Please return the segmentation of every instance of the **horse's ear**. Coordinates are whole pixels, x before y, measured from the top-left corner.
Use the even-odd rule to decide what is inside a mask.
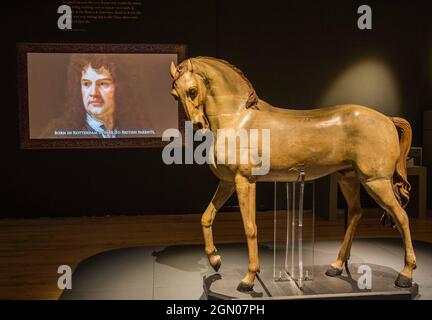
[[[170,74],[173,79],[175,79],[177,73],[177,69],[174,63],[172,62],[171,61],[170,70]]]
[[[188,59],[187,62],[188,71],[191,72],[193,72],[193,67],[190,59]]]

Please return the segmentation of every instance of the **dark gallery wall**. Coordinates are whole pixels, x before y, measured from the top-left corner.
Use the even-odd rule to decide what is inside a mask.
[[[200,212],[204,210],[217,185],[217,181],[206,166],[190,165],[165,166],[162,161],[160,149],[66,150],[23,150],[19,149],[16,55],[16,42],[92,43],[187,43],[189,56],[207,55],[225,59],[239,67],[251,81],[260,97],[276,106],[307,109],[330,104],[345,103],[365,104],[391,115],[404,117],[412,123],[414,134],[413,146],[423,145],[423,112],[432,108],[432,22],[428,15],[427,5],[422,2],[404,1],[367,1],[373,11],[373,30],[361,30],[357,29],[357,8],[364,2],[352,1],[270,1],[262,2],[213,0],[209,1],[143,1],[141,18],[137,21],[93,24],[85,31],[60,31],[57,27],[57,9],[61,1],[44,2],[21,1],[3,14],[5,58],[3,68],[6,72],[3,88],[3,131],[6,137],[2,142],[3,170],[1,188],[2,199],[0,217],[76,216],[83,215],[174,213]],[[258,209],[268,209],[272,202],[271,185],[259,186]]]

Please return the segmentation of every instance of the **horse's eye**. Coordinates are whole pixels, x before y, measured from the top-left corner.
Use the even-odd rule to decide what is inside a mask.
[[[197,89],[195,88],[190,88],[188,91],[188,96],[192,99],[190,100],[194,100],[196,98],[197,94]]]

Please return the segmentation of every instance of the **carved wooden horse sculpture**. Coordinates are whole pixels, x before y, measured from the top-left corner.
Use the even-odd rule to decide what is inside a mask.
[[[172,94],[180,100],[193,124],[203,128],[208,128],[214,133],[219,129],[270,129],[270,171],[265,175],[252,175],[253,164],[211,164],[212,171],[220,180],[217,190],[201,220],[206,252],[210,263],[217,272],[222,262],[213,243],[212,226],[216,213],[231,195],[236,190],[240,206],[241,214],[247,239],[249,258],[248,273],[240,282],[238,290],[247,291],[252,289],[256,273],[259,269],[255,201],[256,181],[296,181],[301,169],[305,171],[307,180],[311,180],[336,172],[343,173],[339,183],[348,204],[350,221],[337,259],[325,273],[330,276],[340,275],[345,261],[349,258],[354,231],[362,215],[359,193],[361,185],[391,217],[400,231],[405,248],[405,265],[394,283],[402,287],[412,286],[412,271],[417,266],[411,239],[407,214],[403,208],[409,200],[410,185],[407,180],[406,159],[411,143],[411,127],[406,120],[386,116],[374,110],[359,105],[344,105],[312,110],[291,110],[273,107],[264,101],[259,99],[250,83],[239,70],[225,61],[207,57],[198,57],[186,60],[176,67],[172,63],[170,71],[173,81]]]

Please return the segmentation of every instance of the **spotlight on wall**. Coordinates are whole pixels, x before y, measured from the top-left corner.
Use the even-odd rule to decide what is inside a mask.
[[[397,86],[397,82],[391,70],[386,63],[375,58],[368,58],[360,61],[350,66],[341,72],[330,86],[319,103],[321,106],[325,106],[351,103],[364,105],[373,108],[390,116],[400,116],[401,104]]]

